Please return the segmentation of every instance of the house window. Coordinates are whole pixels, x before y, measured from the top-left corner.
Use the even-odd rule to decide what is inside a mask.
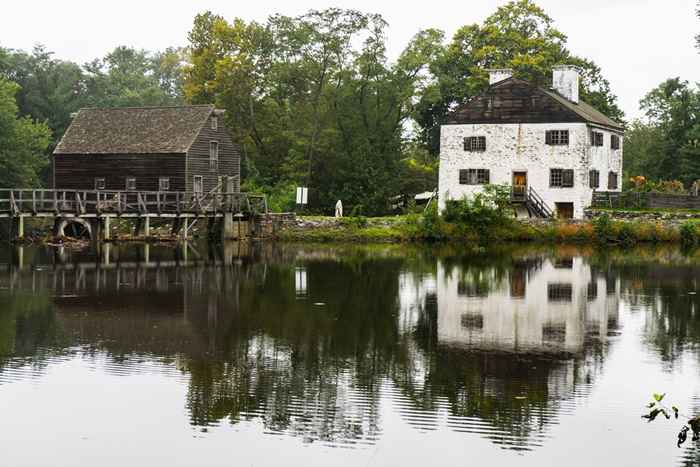
[[[210,168],[212,170],[218,170],[219,154],[219,143],[216,141],[211,141],[209,150]]]
[[[106,182],[105,178],[101,177],[102,178],[95,178],[94,180],[94,184],[95,190],[104,190],[106,187]]]
[[[618,176],[617,172],[611,171],[610,171],[608,175],[608,189],[609,189],[613,190],[618,188]]]
[[[569,130],[550,130],[545,132],[545,141],[547,145],[569,145]]]
[[[594,146],[603,146],[604,137],[603,133],[595,131],[591,131],[591,145]]]
[[[218,117],[214,116],[211,119],[211,130],[216,131],[218,130]]]
[[[473,329],[478,330],[483,329],[483,316],[480,314],[467,313],[462,315],[460,319],[461,325],[464,329]]]
[[[170,189],[170,179],[166,177],[160,177],[159,180],[159,191],[169,191]]]
[[[550,169],[550,187],[574,187],[574,178],[573,169]]]
[[[464,151],[473,152],[480,152],[486,150],[486,140],[485,136],[474,136],[470,137],[465,137],[463,141],[464,147]]]
[[[589,186],[594,189],[599,188],[599,175],[600,175],[598,170],[591,170],[589,173]]]
[[[595,280],[591,282],[590,281],[587,287],[587,299],[588,301],[592,301],[596,299],[597,298],[598,290],[598,286],[596,281]]]
[[[203,177],[198,175],[197,175],[193,177],[193,192],[196,194],[202,194],[204,190],[203,189]]]
[[[471,185],[490,184],[490,173],[489,169],[463,169],[459,171],[459,183],[465,185]]]
[[[548,302],[571,302],[573,293],[572,292],[572,284],[568,283],[549,283],[548,286]]]
[[[611,135],[611,149],[616,150],[618,150],[620,147],[620,137],[617,135]]]
[[[126,190],[132,190],[130,191],[136,190],[136,178],[126,178],[126,181],[125,186]]]

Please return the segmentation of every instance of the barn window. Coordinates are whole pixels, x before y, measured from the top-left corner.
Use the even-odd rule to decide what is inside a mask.
[[[459,171],[459,183],[465,185],[469,185],[490,184],[490,173],[489,169],[463,169]]]
[[[170,189],[170,179],[166,177],[160,177],[159,180],[159,191],[169,191]]]
[[[617,135],[611,135],[611,149],[616,150],[618,150],[620,147],[620,137]]]
[[[587,299],[588,301],[592,301],[596,299],[597,298],[598,290],[598,286],[596,280],[589,282],[587,288]]]
[[[481,152],[486,150],[486,140],[485,136],[473,136],[469,137],[465,137],[463,141],[464,147],[464,151],[473,152]]]
[[[216,141],[211,141],[209,150],[210,170],[218,170],[219,154],[219,143]]]
[[[549,283],[548,286],[548,302],[571,302],[573,294],[572,284],[568,283]]]
[[[545,141],[547,145],[569,145],[569,130],[550,130],[545,132]]]
[[[599,179],[600,175],[598,170],[591,170],[589,173],[589,186],[594,189],[599,188]]]
[[[554,168],[550,170],[550,187],[574,187],[574,176],[573,169],[564,169]]]
[[[94,183],[95,190],[104,190],[106,187],[106,182],[105,178],[101,177],[99,178],[95,178]]]
[[[608,175],[608,189],[613,189],[613,190],[618,188],[618,176],[617,172],[611,171],[610,171]]]
[[[603,146],[604,142],[604,137],[603,133],[595,131],[591,131],[591,145],[594,146]]]
[[[214,116],[211,119],[211,130],[216,131],[218,130],[218,117]]]
[[[136,190],[136,178],[126,178],[126,181],[125,186],[126,190]]]
[[[203,189],[203,177],[199,175],[197,175],[193,177],[193,190],[195,194],[202,194],[204,190]]]

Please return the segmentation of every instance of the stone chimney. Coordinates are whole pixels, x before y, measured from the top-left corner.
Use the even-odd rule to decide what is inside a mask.
[[[499,82],[509,78],[513,75],[513,70],[508,68],[503,68],[499,69],[488,69],[489,73],[489,86]]]
[[[578,67],[571,65],[560,65],[553,68],[552,81],[552,86],[554,90],[570,101],[575,103],[579,103],[579,92],[580,70]]]

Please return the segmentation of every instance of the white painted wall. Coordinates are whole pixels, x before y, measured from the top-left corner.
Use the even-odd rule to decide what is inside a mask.
[[[574,202],[574,217],[582,218],[584,208],[590,205],[593,191],[589,187],[589,170],[596,169],[600,172],[600,190],[607,190],[608,171],[612,170],[618,172],[618,191],[622,182],[622,136],[619,150],[610,150],[611,131],[600,129],[595,130],[604,133],[604,146],[595,148],[590,145],[589,125],[582,123],[560,123],[556,124],[486,124],[442,125],[441,130],[441,141],[439,183],[439,209],[443,211],[446,200],[470,196],[482,189],[482,185],[460,185],[459,180],[459,169],[490,169],[490,180],[492,184],[512,184],[512,172],[525,170],[528,174],[528,183],[545,201],[554,212],[556,202]],[[574,169],[574,188],[550,188],[549,183],[550,168]],[[545,131],[550,130],[569,130],[569,146],[549,146],[545,144]],[[469,152],[463,150],[463,138],[470,136],[486,136],[486,152]]]

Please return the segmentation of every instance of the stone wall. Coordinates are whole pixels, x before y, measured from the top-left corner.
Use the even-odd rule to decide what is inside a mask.
[[[658,222],[673,224],[679,224],[689,220],[700,219],[700,213],[668,212],[624,211],[626,210],[605,210],[590,208],[585,210],[585,219],[590,220],[603,215],[608,215],[611,219],[623,221]]]
[[[446,199],[459,199],[465,196],[470,196],[482,189],[482,185],[463,185],[459,183],[459,169],[489,169],[491,184],[512,184],[513,171],[527,171],[528,184],[542,197],[553,211],[557,202],[574,202],[574,217],[582,218],[584,208],[591,204],[592,190],[589,186],[589,170],[596,169],[600,174],[600,188],[607,189],[608,171],[616,171],[621,185],[622,149],[610,150],[610,132],[595,128],[604,134],[604,147],[590,147],[589,125],[582,123],[558,123],[554,124],[482,124],[442,125],[441,130],[441,145],[439,183],[439,207],[443,210]],[[575,179],[573,188],[550,188],[549,177],[551,168],[574,169]],[[549,146],[544,143],[546,130],[569,130],[569,146]],[[482,152],[464,152],[463,139],[468,136],[486,136],[486,150]]]

